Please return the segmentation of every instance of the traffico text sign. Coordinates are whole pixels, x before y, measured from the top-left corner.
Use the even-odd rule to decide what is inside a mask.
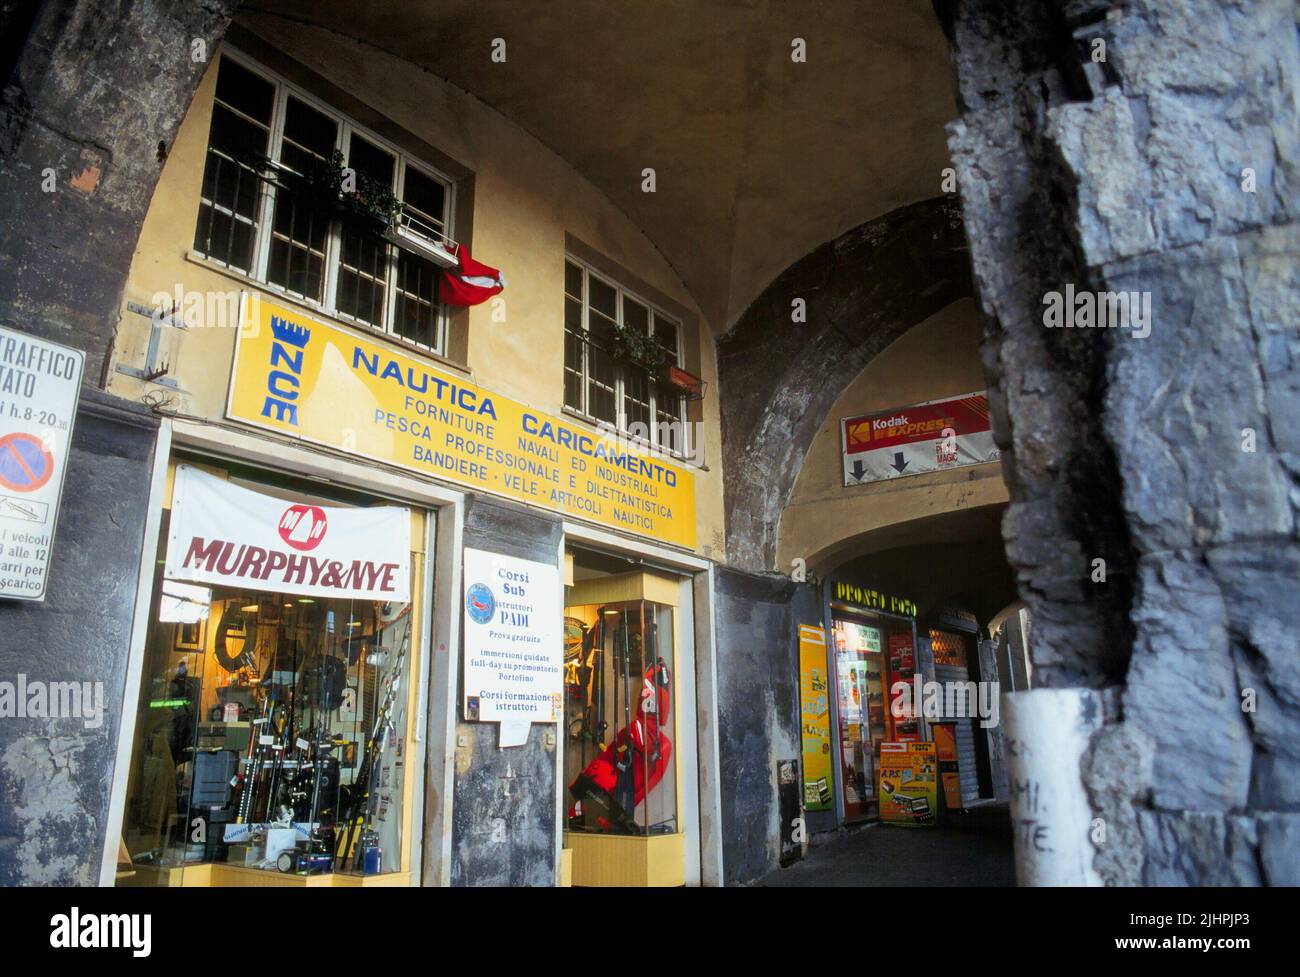
[[[0,326],[0,598],[43,601],[84,364],[83,352]]]
[[[466,486],[692,549],[696,540],[694,475],[686,468],[628,448],[626,443],[487,391],[463,377],[434,368],[427,359],[272,303],[247,301],[237,346],[226,416],[240,422]]]

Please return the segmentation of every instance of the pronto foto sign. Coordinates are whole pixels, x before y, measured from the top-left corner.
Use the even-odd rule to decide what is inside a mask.
[[[239,486],[183,463],[176,468],[165,570],[168,579],[258,591],[406,603],[410,598],[410,509],[394,506],[356,508],[291,502]]]
[[[235,421],[466,486],[691,549],[696,542],[694,473],[654,455],[630,450],[623,442],[484,390],[463,377],[434,368],[427,359],[266,301],[246,302],[235,355],[226,415]]]

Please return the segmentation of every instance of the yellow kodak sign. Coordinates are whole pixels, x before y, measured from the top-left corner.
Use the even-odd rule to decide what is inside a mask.
[[[490,493],[692,549],[696,541],[694,477],[690,470],[629,446],[624,440],[536,410],[483,389],[464,378],[436,368],[421,357],[288,308],[246,298],[234,359],[227,412],[230,419],[303,441],[326,446]]]

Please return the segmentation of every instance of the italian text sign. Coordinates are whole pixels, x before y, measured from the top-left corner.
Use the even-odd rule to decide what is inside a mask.
[[[263,301],[248,304],[237,344],[227,415],[238,421],[466,486],[688,548],[696,546],[694,475],[685,468],[629,448],[625,442],[486,391],[465,378],[433,367],[427,358]]]
[[[44,598],[62,488],[66,471],[84,364],[84,353],[20,332],[0,327],[0,598],[40,601]]]

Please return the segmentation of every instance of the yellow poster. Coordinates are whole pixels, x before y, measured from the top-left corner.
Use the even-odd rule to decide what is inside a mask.
[[[825,633],[821,626],[799,625],[800,653],[803,779],[805,809],[810,810],[830,810],[833,801],[827,655]]]
[[[962,807],[961,790],[955,728],[954,723],[932,723],[931,728],[934,734],[946,808],[950,810],[957,810]]]
[[[880,748],[879,808],[882,821],[906,825],[931,825],[935,823],[937,800],[938,767],[935,743],[931,742],[883,742]]]
[[[463,377],[436,368],[426,359],[340,326],[331,325],[289,308],[246,298],[243,326],[237,342],[226,416],[233,420],[466,486],[691,549],[696,543],[694,475],[687,469],[578,422],[549,415],[483,389]]]

